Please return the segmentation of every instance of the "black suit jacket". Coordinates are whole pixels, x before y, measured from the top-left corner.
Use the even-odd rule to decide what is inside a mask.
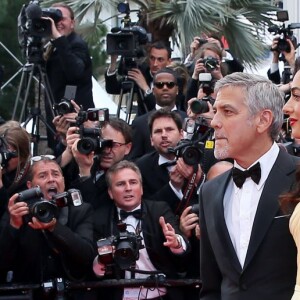
[[[66,37],[64,36],[54,40],[53,43],[56,49],[51,55],[46,64],[46,70],[56,104],[60,102],[64,95],[66,85],[72,85],[77,86],[75,100],[78,105],[82,105],[84,110],[95,107],[94,106],[92,91],[92,64],[87,44],[83,41],[79,35],[73,32]]]
[[[184,254],[176,255],[172,253],[169,249],[162,244],[165,240],[159,221],[160,216],[164,216],[166,223],[170,223],[178,234],[182,235],[178,226],[178,221],[168,205],[163,202],[148,201],[143,199],[142,202],[142,228],[144,243],[151,261],[157,270],[162,271],[169,278],[178,278],[177,272],[183,271],[186,266],[185,262],[189,254],[189,245],[186,239],[188,249]],[[97,209],[94,214],[94,235],[95,239],[106,238],[112,235],[116,235],[118,231],[116,226],[117,222],[117,210],[112,200],[110,205],[106,205]],[[106,292],[106,299],[121,299],[123,289],[117,289],[115,287],[111,294]],[[183,292],[179,289],[175,288],[168,292],[170,299],[184,299]]]
[[[134,160],[142,156],[147,153],[154,151],[154,149],[151,145],[150,136],[150,132],[148,124],[148,121],[150,114],[154,112],[156,110],[153,110],[141,116],[135,118],[132,124],[133,140],[132,147],[131,151],[129,155],[129,158]],[[187,116],[186,112],[178,110],[177,112],[181,117],[183,121]]]
[[[169,183],[170,179],[168,171],[166,167],[158,165],[159,155],[156,151],[146,154],[137,160],[136,163],[140,170],[142,175],[143,183],[143,194],[145,198],[156,201],[164,201],[168,203],[174,213],[179,214],[182,212],[178,207],[181,202],[172,189]],[[194,196],[191,197],[190,204],[193,204],[197,202],[196,190],[194,190]]]
[[[82,278],[89,273],[92,267],[92,262],[95,256],[95,248],[93,244],[93,211],[89,204],[85,203],[77,207],[65,207],[61,209],[56,227],[52,232],[45,230],[44,235],[41,230],[35,230],[25,224],[18,230],[12,227],[9,223],[9,218],[8,214],[3,217],[4,226],[0,234],[0,270],[8,271],[13,269],[14,275],[14,282],[26,282],[35,284],[61,277],[68,279],[78,278]],[[61,259],[65,262],[63,267]]]
[[[223,204],[223,200],[226,189],[231,177],[231,171],[226,172],[213,180],[209,181],[202,186],[200,197],[201,258],[201,270],[202,287],[200,299],[211,300],[253,300],[290,300],[293,293],[296,276],[296,248],[292,237],[289,231],[289,218],[283,216],[279,206],[279,195],[291,189],[295,180],[296,158],[287,154],[284,150],[280,150],[279,154],[266,182],[260,199],[255,217],[248,249],[243,269],[240,264],[230,238],[225,222]]]

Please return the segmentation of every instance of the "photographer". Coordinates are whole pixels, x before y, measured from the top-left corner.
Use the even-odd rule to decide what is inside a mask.
[[[222,62],[222,52],[220,48],[214,43],[205,43],[200,47],[198,56],[197,57],[194,70],[192,76],[189,81],[187,91],[186,97],[186,101],[197,96],[199,85],[199,77],[200,73],[207,73],[211,74],[211,80],[213,84],[218,80],[222,78],[226,73],[226,66]]]
[[[0,234],[0,270],[13,270],[12,282],[17,283],[21,282],[37,284],[54,280],[61,277],[65,279],[76,280],[83,279],[90,269],[94,255],[93,241],[92,212],[90,205],[84,203],[79,206],[70,205],[52,210],[49,205],[44,204],[35,210],[33,208],[37,200],[36,192],[28,197],[27,190],[14,195],[9,199],[8,208],[8,214],[3,219],[4,226]],[[54,195],[64,192],[65,187],[61,169],[57,163],[48,156],[36,156],[31,159],[32,163],[29,172],[27,184],[28,188],[38,187],[42,193],[42,199],[47,203]],[[42,290],[37,290],[34,299],[48,299]]]
[[[26,177],[30,164],[30,137],[24,128],[23,129],[17,121],[8,121],[0,126],[0,200],[0,219],[6,210],[9,198],[13,194],[26,188]]]
[[[63,3],[54,3],[52,7],[60,10],[62,14],[62,18],[56,23],[50,17],[44,17],[50,20],[52,25],[52,34],[50,43],[45,53],[44,57],[46,60],[46,72],[48,76],[54,99],[56,103],[60,102],[64,95],[66,85],[77,86],[76,97],[76,103],[86,109],[94,107],[92,91],[92,64],[87,45],[78,34],[74,33],[75,24],[74,13],[70,7]]]
[[[151,110],[155,107],[155,99],[152,93],[152,85],[153,77],[157,71],[165,67],[171,63],[171,49],[162,42],[157,42],[150,45],[148,54],[148,58],[147,63],[132,68],[128,71],[127,78],[131,80],[135,83],[134,90],[137,94],[138,110],[137,115],[141,115]],[[122,87],[122,82],[124,81],[124,77],[121,70],[121,74],[118,74],[117,67],[117,56],[112,54],[111,58],[111,62],[105,74],[105,79],[106,89],[107,93],[112,94],[120,94]]]
[[[267,73],[268,77],[273,83],[278,84],[288,84],[292,79],[292,75],[294,72],[295,61],[295,57],[296,53],[294,44],[293,43],[290,39],[286,39],[286,41],[290,47],[290,51],[281,51],[278,49],[279,37],[277,36],[273,39],[271,48],[272,54],[272,62],[270,68]],[[280,56],[282,60],[283,58],[284,68],[284,69],[281,75],[280,76],[279,67]]]
[[[71,152],[74,159],[71,163],[64,168],[64,172],[68,172],[72,177],[70,184],[70,186],[81,190],[85,201],[89,203],[96,209],[103,202],[109,201],[109,197],[107,191],[107,185],[105,179],[105,173],[114,164],[124,159],[131,149],[132,141],[131,128],[124,120],[112,118],[109,121],[105,122],[99,131],[100,139],[108,141],[112,143],[99,148],[99,154],[92,151],[89,153],[81,153],[78,148],[78,143],[81,141],[78,127],[70,127],[68,131],[66,140],[68,145],[66,151]]]
[[[161,109],[154,112],[149,119],[149,127],[151,143],[156,151],[146,154],[135,162],[141,170],[143,181],[143,186],[144,196],[148,199],[156,201],[162,199],[167,202],[175,214],[180,215],[182,211],[186,206],[197,202],[197,188],[204,179],[204,175],[201,166],[199,165],[200,161],[196,163],[197,169],[194,183],[194,189],[190,192],[189,197],[184,198],[184,194],[189,182],[195,173],[194,166],[187,164],[181,156],[176,160],[176,154],[168,150],[171,148],[175,148],[183,138],[182,121],[180,117],[176,112]]]
[[[109,262],[112,267],[112,272],[111,276],[115,276],[117,271],[122,278],[148,278],[150,274],[155,278],[166,276],[168,278],[178,278],[178,272],[184,270],[185,266],[185,262],[188,256],[189,246],[185,239],[181,236],[176,218],[167,204],[163,202],[148,201],[142,198],[143,193],[142,182],[142,178],[138,167],[133,163],[127,161],[123,161],[116,164],[107,171],[106,176],[109,194],[112,200],[109,205],[103,206],[96,211],[94,220],[95,238],[106,238],[112,236],[118,236],[117,224],[121,222],[127,225],[127,231],[132,233],[141,241],[138,248],[139,254],[133,262],[131,272],[122,267],[126,259],[126,255],[122,257],[121,264],[118,264],[118,253],[116,250],[121,247],[118,243],[114,246],[111,254],[113,261]],[[125,299],[184,299],[183,290],[175,287],[171,288],[158,287],[145,288],[141,287],[120,289],[115,287],[112,292],[105,294],[105,299],[111,299],[115,300],[122,299],[123,294]],[[94,271],[96,275],[100,277],[108,275],[109,268],[108,264],[104,264],[102,259],[101,252],[102,248],[98,249],[99,256],[94,261]],[[123,238],[122,245],[127,242]],[[143,274],[143,271],[148,271],[148,274]]]

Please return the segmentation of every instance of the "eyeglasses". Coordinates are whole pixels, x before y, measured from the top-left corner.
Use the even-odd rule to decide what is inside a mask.
[[[35,156],[31,157],[31,164],[32,164],[39,161],[44,160],[54,160],[57,158],[53,155],[38,155],[40,156]]]
[[[126,145],[126,143],[114,142],[113,140],[112,145],[112,147],[110,148],[117,149],[121,147],[121,146]]]
[[[156,88],[161,89],[162,89],[166,84],[167,88],[171,89],[171,88],[175,87],[176,83],[174,82],[155,82],[153,83]]]

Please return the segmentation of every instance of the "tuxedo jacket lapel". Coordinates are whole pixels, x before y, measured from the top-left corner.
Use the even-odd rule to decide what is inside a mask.
[[[238,273],[240,273],[242,269],[237,256],[230,237],[226,224],[224,214],[224,206],[223,201],[226,190],[229,182],[231,178],[231,170],[225,173],[216,179],[215,185],[216,189],[212,189],[211,192],[212,193],[209,201],[213,201],[213,205],[211,206],[212,212],[215,212],[215,216],[211,219],[215,221],[215,225],[211,227],[214,228],[215,232],[211,232],[210,236],[212,237],[212,244],[216,245],[220,245],[219,249],[216,251],[220,251],[220,257],[227,257]],[[211,213],[208,213],[207,216],[211,215]]]
[[[295,171],[296,165],[291,156],[284,152],[285,151],[280,151],[277,159],[266,181],[258,206],[253,225],[251,236],[245,261],[244,270],[248,265],[256,252],[268,231],[275,217],[278,213],[280,208],[279,205],[279,196],[285,191],[283,187],[292,187],[293,180],[293,176],[288,176]],[[290,160],[286,158],[290,156]]]

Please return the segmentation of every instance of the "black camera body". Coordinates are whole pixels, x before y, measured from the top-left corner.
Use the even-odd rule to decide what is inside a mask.
[[[26,202],[28,206],[29,210],[29,214],[24,216],[24,220],[27,224],[30,220],[31,222],[32,217],[36,217],[39,221],[45,223],[49,223],[53,218],[57,216],[57,208],[55,204],[50,201],[48,201],[43,198],[44,196],[39,186],[32,188],[19,193],[18,202]]]
[[[273,25],[268,28],[269,33],[274,33],[274,36],[275,35],[279,34],[280,36],[278,39],[278,43],[276,48],[271,50],[281,53],[281,52],[285,52],[290,53],[291,49],[290,45],[287,40],[291,40],[296,50],[297,46],[297,40],[295,36],[294,37],[292,29],[296,29],[300,28],[300,23],[292,23],[290,24],[286,27],[284,23],[283,23],[281,27],[277,25]],[[288,11],[278,11],[277,14],[277,20],[281,22],[289,21]]]
[[[192,112],[196,114],[200,114],[208,112],[209,110],[208,102],[210,102],[213,106],[213,104],[215,100],[210,96],[204,96],[203,98],[199,99],[196,100],[191,103],[190,107]]]
[[[24,216],[24,222],[27,223],[31,221],[32,217],[36,217],[40,222],[45,223],[49,223],[53,218],[57,218],[58,214],[58,207],[64,207],[68,205],[78,206],[82,204],[82,199],[80,191],[75,189],[71,189],[66,192],[57,194],[52,197],[52,200],[45,200],[42,192],[39,186],[38,186],[19,193],[18,202],[26,202],[28,206],[29,210],[29,214]]]
[[[78,151],[83,154],[90,154],[93,150],[96,155],[101,154],[105,146],[111,148],[114,141],[110,140],[106,140],[101,138],[100,128],[85,128],[81,126],[80,131],[80,140],[78,141],[77,148]]]
[[[210,96],[213,93],[214,89],[215,82],[214,82],[210,73],[200,73],[199,76],[200,87],[206,95],[202,99],[198,99],[194,101],[190,104],[191,111],[196,114],[199,114],[208,112],[209,110],[208,102],[209,102],[213,105],[215,101],[215,99]]]
[[[108,238],[97,240],[98,254],[98,261],[106,265],[117,265],[121,270],[125,270],[130,268],[134,266],[135,262],[139,259],[139,250],[143,248],[141,236],[126,230],[126,224],[122,223],[121,224],[124,228],[116,235]]]
[[[8,163],[11,158],[17,157],[17,155],[16,151],[9,150],[8,147],[7,143],[4,137],[2,136],[0,136],[0,165],[2,168],[6,168]]]
[[[140,46],[146,44],[148,41],[148,36],[146,31],[142,26],[134,26],[125,27],[119,29],[120,31],[116,33],[110,33],[106,35],[107,41],[107,54],[112,55],[120,55],[126,57],[143,57],[143,52]]]
[[[209,56],[207,57],[202,59],[202,61],[204,65],[208,72],[211,72],[216,69],[219,63],[218,59],[215,58],[211,56]]]
[[[168,148],[168,152],[171,153],[175,154],[176,158],[177,159],[181,157],[182,157],[184,162],[188,165],[197,165],[201,161],[203,154],[203,143],[186,139],[181,139],[183,140],[180,140],[176,147],[172,148],[172,147]]]
[[[195,213],[198,217],[200,213],[200,211],[199,213],[200,207],[198,203],[197,204],[193,204],[191,209],[190,212],[191,213]]]
[[[38,37],[43,38],[41,37],[46,37],[50,36],[52,32],[51,25],[51,21],[43,18],[44,17],[49,17],[54,20],[55,23],[59,22],[62,18],[62,14],[60,10],[55,8],[41,8],[39,4],[40,1],[35,0],[30,2],[28,5],[24,5],[19,16],[19,25],[22,25],[23,28],[29,36]]]
[[[68,114],[69,113],[76,112],[74,107],[70,99],[64,98],[58,104],[54,104],[53,107],[54,110],[56,110],[57,114],[62,115]]]

